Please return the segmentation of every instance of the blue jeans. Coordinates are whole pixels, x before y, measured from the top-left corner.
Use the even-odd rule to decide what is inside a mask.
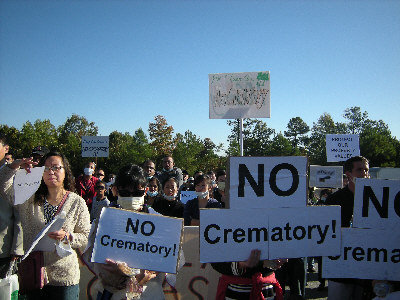
[[[79,298],[79,285],[65,286],[60,286],[44,285],[43,289],[32,292],[27,293],[26,298],[26,299],[31,300],[36,300],[43,299],[54,300],[52,299],[59,300],[78,300]]]

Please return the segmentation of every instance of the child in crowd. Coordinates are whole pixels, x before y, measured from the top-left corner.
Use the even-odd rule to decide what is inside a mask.
[[[95,187],[96,195],[93,200],[92,207],[90,214],[90,222],[91,222],[99,217],[102,209],[103,207],[107,207],[110,205],[110,201],[107,198],[105,194],[106,192],[106,183],[103,181],[101,181],[100,180],[96,183]]]

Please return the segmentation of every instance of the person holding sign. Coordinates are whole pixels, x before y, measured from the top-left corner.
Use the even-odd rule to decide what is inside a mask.
[[[355,178],[369,178],[369,161],[365,157],[359,156],[355,156],[345,161],[344,166],[344,171],[348,179],[348,184],[343,188],[328,196],[325,203],[327,205],[341,205],[341,227],[351,227],[352,223],[354,204]],[[366,282],[362,280],[352,279],[333,278],[335,279],[329,279],[328,284],[328,300],[343,299],[356,299],[354,300],[362,299],[363,291],[363,286]]]
[[[91,236],[89,242],[90,246],[83,256],[86,263],[93,268],[100,279],[104,289],[97,296],[97,300],[120,299],[164,299],[162,284],[165,277],[165,273],[159,273],[151,271],[138,269],[133,266],[129,266],[124,262],[115,261],[110,259],[106,259],[107,264],[94,263],[90,262],[90,257],[92,256],[93,246],[98,224],[95,220],[94,225],[96,229]],[[148,212],[147,206],[144,203],[144,199],[147,189],[147,180],[141,167],[134,165],[127,165],[121,169],[116,177],[115,187],[118,198],[117,202],[122,209],[138,212]]]
[[[230,299],[248,299],[283,300],[283,293],[279,283],[275,278],[274,269],[278,269],[287,261],[286,259],[269,261],[269,260],[262,261],[260,258],[261,250],[253,249],[250,254],[248,260],[241,262],[232,262],[212,263],[212,267],[218,272],[222,274],[219,280],[216,298],[217,300]]]
[[[78,299],[79,293],[80,272],[77,254],[73,249],[77,249],[86,245],[90,229],[89,213],[84,200],[78,195],[73,192],[75,189],[74,180],[68,160],[60,152],[49,152],[42,159],[39,165],[44,167],[44,173],[38,190],[26,202],[17,206],[20,214],[23,231],[24,250],[27,251],[40,231],[55,218],[58,213],[65,213],[65,220],[60,230],[48,233],[48,237],[54,240],[56,245],[53,251],[36,252],[30,254],[37,254],[43,257],[44,272],[48,279],[48,284],[28,292],[28,299]],[[13,204],[14,196],[13,179],[18,169],[22,166],[29,172],[32,164],[37,164],[30,159],[18,159],[0,170],[0,190]],[[40,278],[33,278],[34,274],[19,273],[22,277],[27,276],[31,281],[40,282]],[[23,285],[31,282],[21,279],[20,284],[20,291]]]
[[[206,175],[199,175],[194,179],[195,190],[198,197],[194,199],[190,200],[185,204],[184,213],[184,226],[199,226],[200,212],[199,208],[221,208],[221,204],[216,200],[210,197],[210,194],[212,190],[212,185],[211,178]]]

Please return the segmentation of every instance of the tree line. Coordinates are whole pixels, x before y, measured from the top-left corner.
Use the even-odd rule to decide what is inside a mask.
[[[309,157],[310,164],[329,165],[326,161],[325,134],[358,134],[360,138],[360,153],[370,159],[370,167],[400,167],[400,141],[391,135],[388,125],[381,120],[371,120],[366,112],[362,112],[360,107],[351,107],[344,111],[345,122],[335,122],[329,113],[324,113],[313,124],[311,128],[299,117],[294,117],[289,120],[286,130],[282,133],[268,127],[266,122],[259,119],[243,119],[244,156],[280,156],[305,155]],[[108,158],[98,158],[96,163],[108,173],[116,173],[120,167],[128,163],[140,164],[147,159],[153,159],[160,168],[162,157],[167,154],[172,155],[177,166],[187,170],[191,174],[198,170],[206,171],[226,168],[227,156],[239,155],[239,120],[227,120],[232,132],[227,139],[228,147],[223,154],[223,145],[214,143],[210,137],[201,138],[189,130],[184,133],[174,133],[174,129],[163,116],[159,115],[150,123],[146,133],[143,129],[139,128],[133,133],[113,131],[109,136],[110,154]],[[11,152],[17,157],[25,157],[29,155],[34,147],[39,145],[58,150],[62,152],[67,156],[76,175],[80,174],[88,158],[81,158],[81,136],[98,136],[98,128],[94,122],[90,122],[84,117],[74,114],[61,125],[56,127],[48,119],[42,120],[36,120],[33,124],[29,121],[25,122],[20,130],[4,124],[0,125],[0,133],[8,137]]]

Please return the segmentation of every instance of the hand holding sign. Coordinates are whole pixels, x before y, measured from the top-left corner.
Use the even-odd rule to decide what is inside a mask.
[[[44,171],[44,167],[37,167],[39,168],[34,168],[28,173],[24,170],[18,170],[15,176],[14,181],[14,185],[15,205],[24,203],[27,200],[36,192],[40,185]],[[30,161],[30,159],[19,160],[19,165],[25,164],[25,163]]]

